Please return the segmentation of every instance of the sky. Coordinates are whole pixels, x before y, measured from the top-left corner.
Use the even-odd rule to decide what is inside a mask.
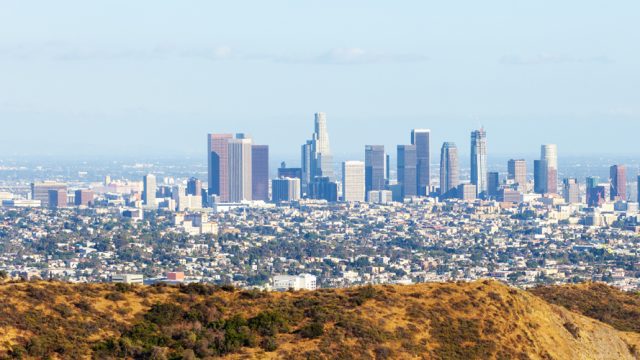
[[[537,153],[542,143],[558,143],[560,155],[640,154],[637,138],[640,133],[640,2],[635,0],[608,2],[585,0],[497,1],[280,0],[230,1],[106,0],[0,1],[0,157],[19,156],[87,157],[98,156],[174,156],[204,154],[207,132],[241,132],[251,134],[256,143],[271,145],[272,157],[297,158],[300,145],[312,135],[314,111],[326,111],[334,156],[364,158],[364,144],[384,144],[394,153],[396,144],[408,143],[411,128],[432,129],[432,153],[437,155],[442,141],[456,141],[462,153],[468,153],[470,131],[483,125],[488,133],[489,154],[516,156]]]

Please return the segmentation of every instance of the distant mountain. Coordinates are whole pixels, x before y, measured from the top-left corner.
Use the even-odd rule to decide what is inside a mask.
[[[632,314],[639,309],[637,296],[597,285],[535,289],[531,293],[511,288],[493,281],[480,281],[471,283],[433,283],[408,286],[375,286],[308,292],[269,293],[203,285],[170,286],[81,285],[56,282],[17,282],[0,285],[0,358],[36,358],[73,359],[78,358],[187,359],[224,357],[236,359],[639,359],[640,335]],[[612,297],[621,301],[620,307],[601,307],[588,305],[607,303]],[[577,294],[581,300],[573,307],[570,299]],[[620,329],[616,329],[593,318],[597,318]]]

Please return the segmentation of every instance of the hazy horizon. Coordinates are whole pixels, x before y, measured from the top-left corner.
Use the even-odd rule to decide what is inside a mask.
[[[194,156],[205,152],[207,132],[242,132],[251,134],[257,143],[269,145],[274,156],[295,156],[313,131],[313,112],[326,111],[333,154],[342,157],[363,154],[364,144],[383,144],[395,156],[395,145],[408,143],[411,128],[432,129],[432,159],[438,156],[442,141],[456,141],[463,158],[468,155],[470,131],[484,125],[488,135],[489,155],[520,157],[538,153],[541,143],[558,143],[560,155],[640,155],[635,146],[640,129],[640,52],[634,47],[640,2],[624,1],[604,6],[597,1],[535,2],[496,1],[451,3],[408,1],[401,6],[391,2],[355,0],[347,3],[335,0],[304,4],[292,0],[244,1],[222,4],[196,0],[186,7],[181,4],[147,0],[96,2],[64,0],[3,3],[0,7],[0,156],[105,157]]]

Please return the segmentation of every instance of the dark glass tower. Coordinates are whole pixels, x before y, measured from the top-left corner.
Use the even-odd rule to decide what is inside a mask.
[[[221,201],[225,202],[229,200],[228,165],[228,142],[233,138],[233,134],[209,134],[207,151],[208,155],[208,195],[218,195]]]
[[[430,185],[430,129],[413,129],[411,133],[411,144],[416,147],[416,156],[417,162],[416,166],[417,176],[417,195],[424,196],[428,195],[428,189]]]
[[[417,153],[415,145],[397,145],[397,152],[398,160],[397,162],[398,182],[401,186],[401,196],[404,198],[418,195],[417,192]]]
[[[265,202],[269,200],[269,149],[268,145],[252,145],[252,200],[261,200]]]
[[[365,190],[367,195],[369,191],[376,190],[383,190],[385,187],[385,163],[386,159],[384,145],[365,145]]]

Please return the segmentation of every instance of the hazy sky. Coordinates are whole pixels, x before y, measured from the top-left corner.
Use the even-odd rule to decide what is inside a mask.
[[[206,132],[243,132],[252,134],[256,142],[271,145],[273,156],[297,156],[300,144],[311,135],[313,112],[327,111],[332,147],[336,156],[355,154],[362,157],[364,143],[392,145],[408,142],[411,127],[432,128],[434,155],[444,140],[457,142],[462,152],[468,152],[469,132],[482,124],[487,128],[490,153],[519,155],[537,152],[541,143],[558,142],[561,154],[612,153],[639,154],[638,141],[640,134],[640,1],[618,1],[494,1],[285,0],[226,1],[110,0],[0,1],[0,156],[22,155],[147,155],[196,154],[204,151]]]

